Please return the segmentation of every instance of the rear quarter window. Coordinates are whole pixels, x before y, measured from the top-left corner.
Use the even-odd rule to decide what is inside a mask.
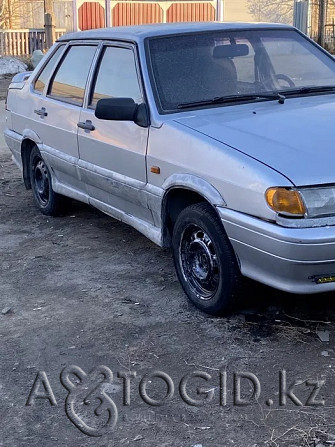
[[[50,58],[36,79],[33,86],[35,92],[42,94],[52,72],[59,59],[62,52],[63,52],[65,45],[60,45]]]

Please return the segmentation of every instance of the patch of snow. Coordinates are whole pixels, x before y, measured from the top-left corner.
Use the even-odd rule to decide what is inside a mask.
[[[15,74],[27,71],[27,65],[20,60],[13,57],[9,57],[5,56],[7,57],[0,57],[0,75]]]

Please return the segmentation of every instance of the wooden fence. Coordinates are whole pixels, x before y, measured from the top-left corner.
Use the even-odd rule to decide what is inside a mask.
[[[111,2],[111,25],[116,26],[133,25],[153,23],[181,22],[198,21],[214,21],[216,16],[216,2],[210,1],[173,1],[175,2],[163,1],[158,2],[150,1],[138,1],[118,0]],[[81,24],[79,19],[79,26],[85,26],[85,23]]]
[[[46,46],[45,31],[41,29],[20,29],[16,30],[0,30],[0,56],[16,56],[31,55],[34,50],[45,50]],[[64,29],[56,29],[56,39],[63,35],[67,31]]]
[[[89,1],[77,0],[78,9],[77,12],[77,17],[73,24],[73,28],[78,28],[83,30],[107,26],[112,26],[135,25],[149,23],[184,22],[193,21],[214,21],[216,17],[222,20],[222,18],[216,9],[218,4],[217,0],[194,0],[154,1],[144,0],[140,1],[126,0],[107,0]],[[15,30],[0,30],[0,56],[9,55],[16,56],[31,55],[34,50],[38,49],[43,51],[46,47],[45,33],[43,29],[19,29]],[[65,33],[66,29],[56,29],[56,39]]]

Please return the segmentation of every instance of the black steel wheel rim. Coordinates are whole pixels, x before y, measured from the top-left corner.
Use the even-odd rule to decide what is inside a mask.
[[[46,206],[49,202],[50,190],[50,184],[48,172],[47,168],[44,161],[41,158],[37,158],[33,166],[33,173],[34,189],[36,193],[38,200],[42,206]]]
[[[184,230],[181,237],[181,241],[179,251],[179,262],[184,279],[188,284],[194,294],[201,300],[209,300],[214,296],[218,289],[220,277],[220,270],[216,250],[214,245],[209,235],[199,226],[194,224],[189,224]]]

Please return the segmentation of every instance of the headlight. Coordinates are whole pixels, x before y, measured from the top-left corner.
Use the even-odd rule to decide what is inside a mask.
[[[321,187],[294,189],[289,189],[281,187],[275,187],[267,189],[265,196],[268,205],[279,214],[294,217],[301,217],[305,216],[311,218],[326,216],[335,215],[335,187]]]
[[[305,203],[307,209],[307,213],[308,217],[313,217],[335,215],[335,188],[329,187],[321,187],[319,188],[311,188],[301,189],[300,193]]]

